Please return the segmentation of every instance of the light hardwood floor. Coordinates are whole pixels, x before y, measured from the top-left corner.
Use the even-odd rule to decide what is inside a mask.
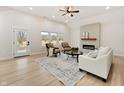
[[[18,86],[51,86],[63,86],[63,85],[59,80],[46,70],[40,65],[36,62],[35,63],[35,59],[44,57],[40,55],[34,55],[32,56],[23,57],[19,58],[15,58],[10,60],[2,61],[0,61],[0,85]],[[119,57],[115,56],[113,58],[113,63],[110,72],[107,82],[104,82],[99,78],[90,74],[88,74],[83,78],[75,85],[79,86],[98,86],[96,85],[104,86],[108,86],[112,85],[115,86],[120,85],[124,85],[124,59],[123,57]]]

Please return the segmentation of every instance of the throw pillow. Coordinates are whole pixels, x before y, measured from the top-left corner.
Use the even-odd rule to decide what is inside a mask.
[[[88,55],[88,57],[95,58],[97,57],[98,53],[98,51],[96,49],[94,52],[90,52]]]

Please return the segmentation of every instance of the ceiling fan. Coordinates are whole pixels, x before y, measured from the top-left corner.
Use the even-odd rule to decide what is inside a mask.
[[[72,6],[69,6],[65,7],[65,9],[60,9],[58,10],[64,12],[64,14],[62,14],[62,16],[67,15],[73,17],[74,15],[74,13],[79,13],[79,10],[73,10],[73,7]]]

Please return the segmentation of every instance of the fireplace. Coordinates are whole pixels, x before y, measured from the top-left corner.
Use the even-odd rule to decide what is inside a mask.
[[[95,50],[95,45],[83,45],[83,47],[82,45],[83,49],[94,50]]]

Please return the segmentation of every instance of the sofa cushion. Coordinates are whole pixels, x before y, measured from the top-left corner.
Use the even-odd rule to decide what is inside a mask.
[[[98,56],[99,57],[103,55],[107,54],[110,49],[109,47],[104,47],[103,49],[103,47],[99,49]]]

